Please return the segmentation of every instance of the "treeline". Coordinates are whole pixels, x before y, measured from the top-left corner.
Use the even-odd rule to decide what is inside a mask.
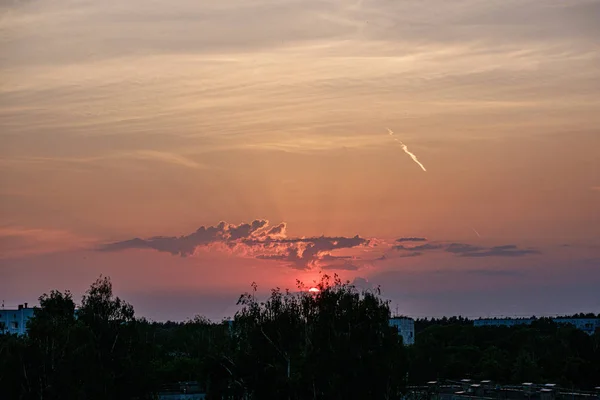
[[[453,317],[430,318],[416,318],[414,325],[416,334],[432,326],[464,325],[472,325],[476,319],[470,319],[466,317],[458,316],[451,316]],[[565,319],[589,319],[600,318],[600,314],[597,315],[593,313],[578,313],[573,315],[568,315],[558,316],[546,319],[558,318]],[[541,319],[534,316],[530,317],[524,318],[516,318],[519,319]],[[506,319],[501,317],[497,318],[493,317],[490,319]],[[545,317],[541,317],[543,320]]]
[[[527,325],[508,327],[476,327],[463,321],[456,324],[440,325],[432,325],[416,335],[415,345],[410,347],[410,381],[421,382],[434,379],[488,379],[501,383],[519,384],[523,382],[555,383],[567,388],[592,389],[600,384],[600,334],[589,335],[571,325],[557,324],[549,318],[540,318]]]
[[[113,295],[110,279],[100,279],[89,288],[76,311],[71,293],[54,291],[40,298],[40,305],[30,323],[28,336],[0,335],[0,383],[3,399],[151,399],[164,385],[180,381],[199,381],[211,399],[399,399],[408,384],[420,384],[437,379],[491,379],[499,383],[552,382],[568,387],[587,388],[598,386],[600,374],[600,334],[590,336],[570,326],[558,325],[547,319],[538,319],[530,326],[474,328],[470,320],[460,317],[415,322],[417,333],[415,345],[406,348],[388,321],[390,310],[377,291],[359,291],[348,283],[324,277],[318,293],[273,290],[269,299],[261,303],[255,299],[255,291],[242,295],[238,301],[241,306],[232,323],[212,323],[200,317],[181,323],[156,323],[135,317],[133,307]]]
[[[0,384],[2,395],[9,399],[151,399],[164,384],[189,380],[200,381],[211,399],[399,399],[405,387],[408,363],[406,350],[396,331],[388,325],[389,307],[375,291],[360,292],[350,284],[324,277],[318,293],[273,290],[267,302],[255,300],[255,290],[239,297],[241,308],[231,325],[227,323],[214,324],[201,318],[183,323],[154,323],[135,318],[132,306],[113,295],[111,281],[103,278],[94,283],[83,298],[77,313],[71,293],[54,291],[40,298],[40,305],[30,322],[28,336],[0,336]]]

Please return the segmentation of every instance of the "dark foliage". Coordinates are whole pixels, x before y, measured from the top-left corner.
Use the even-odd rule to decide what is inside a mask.
[[[347,282],[323,276],[318,292],[273,290],[266,302],[257,301],[254,292],[243,294],[239,300],[240,310],[231,322],[213,323],[201,317],[184,322],[157,323],[135,318],[132,306],[113,295],[111,281],[105,278],[97,280],[84,296],[77,311],[70,292],[53,291],[40,297],[40,304],[29,323],[27,336],[0,335],[0,386],[6,399],[151,399],[164,385],[184,381],[198,381],[212,399],[399,399],[407,384],[419,384],[436,379],[490,379],[500,383],[553,382],[568,387],[589,388],[598,385],[597,378],[600,374],[600,333],[590,336],[572,326],[555,324],[551,319],[539,318],[529,326],[503,327],[474,327],[471,320],[461,317],[415,320],[416,344],[407,348],[402,345],[401,337],[389,326],[389,307],[376,290],[361,292]],[[594,314],[578,314],[573,318],[590,318]]]
[[[77,311],[71,293],[55,291],[40,297],[40,304],[29,324],[28,336],[0,335],[0,385],[9,399],[134,399],[153,398],[163,385],[180,381],[199,381],[212,399],[260,399],[264,398],[305,399],[399,398],[405,384],[407,368],[406,351],[399,336],[388,326],[389,308],[376,292],[359,292],[350,284],[324,277],[318,293],[273,291],[267,302],[256,302],[254,293],[241,295],[239,302],[241,309],[232,323],[214,324],[200,317],[183,323],[154,323],[135,318],[132,306],[113,295],[111,282],[107,278],[96,281],[84,296]]]
[[[431,325],[416,335],[415,345],[410,348],[410,381],[421,383],[434,379],[460,379],[468,377],[474,379],[490,379],[497,382],[518,384],[524,382],[553,382],[569,388],[589,389],[598,385],[597,377],[600,376],[600,334],[589,335],[571,325],[557,324],[550,319],[541,318],[528,325],[509,327],[475,327],[471,324],[462,323]]]

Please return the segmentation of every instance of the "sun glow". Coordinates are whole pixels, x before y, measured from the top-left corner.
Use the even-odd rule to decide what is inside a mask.
[[[308,291],[311,293],[319,293],[320,291],[321,290],[316,287],[311,287]]]

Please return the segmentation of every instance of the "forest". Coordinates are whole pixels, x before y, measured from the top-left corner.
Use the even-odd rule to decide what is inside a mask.
[[[416,340],[413,346],[404,346],[401,337],[389,326],[390,308],[378,289],[362,291],[336,277],[324,276],[316,291],[293,291],[274,289],[266,300],[257,299],[257,287],[239,297],[239,310],[232,321],[216,323],[199,316],[185,322],[154,322],[136,317],[132,306],[113,294],[111,279],[101,278],[92,284],[77,306],[70,292],[52,291],[41,296],[26,336],[0,335],[0,387],[5,398],[13,399],[151,399],[166,385],[182,381],[198,381],[211,399],[399,399],[409,386],[442,379],[490,379],[497,383],[550,382],[571,388],[589,389],[600,384],[600,334],[589,335],[568,325],[558,325],[548,319],[540,318],[531,325],[514,327],[473,327],[472,322],[462,317],[415,321]]]

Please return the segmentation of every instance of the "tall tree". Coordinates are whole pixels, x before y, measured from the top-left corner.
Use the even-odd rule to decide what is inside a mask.
[[[387,302],[381,300],[377,291],[359,291],[349,283],[323,276],[318,292],[300,291],[296,293],[274,289],[266,302],[258,302],[254,293],[247,293],[239,299],[243,307],[234,320],[233,336],[239,344],[233,363],[232,384],[243,387],[248,394],[254,398],[317,399],[399,398],[405,383],[407,365],[401,338],[389,325],[389,307]]]

